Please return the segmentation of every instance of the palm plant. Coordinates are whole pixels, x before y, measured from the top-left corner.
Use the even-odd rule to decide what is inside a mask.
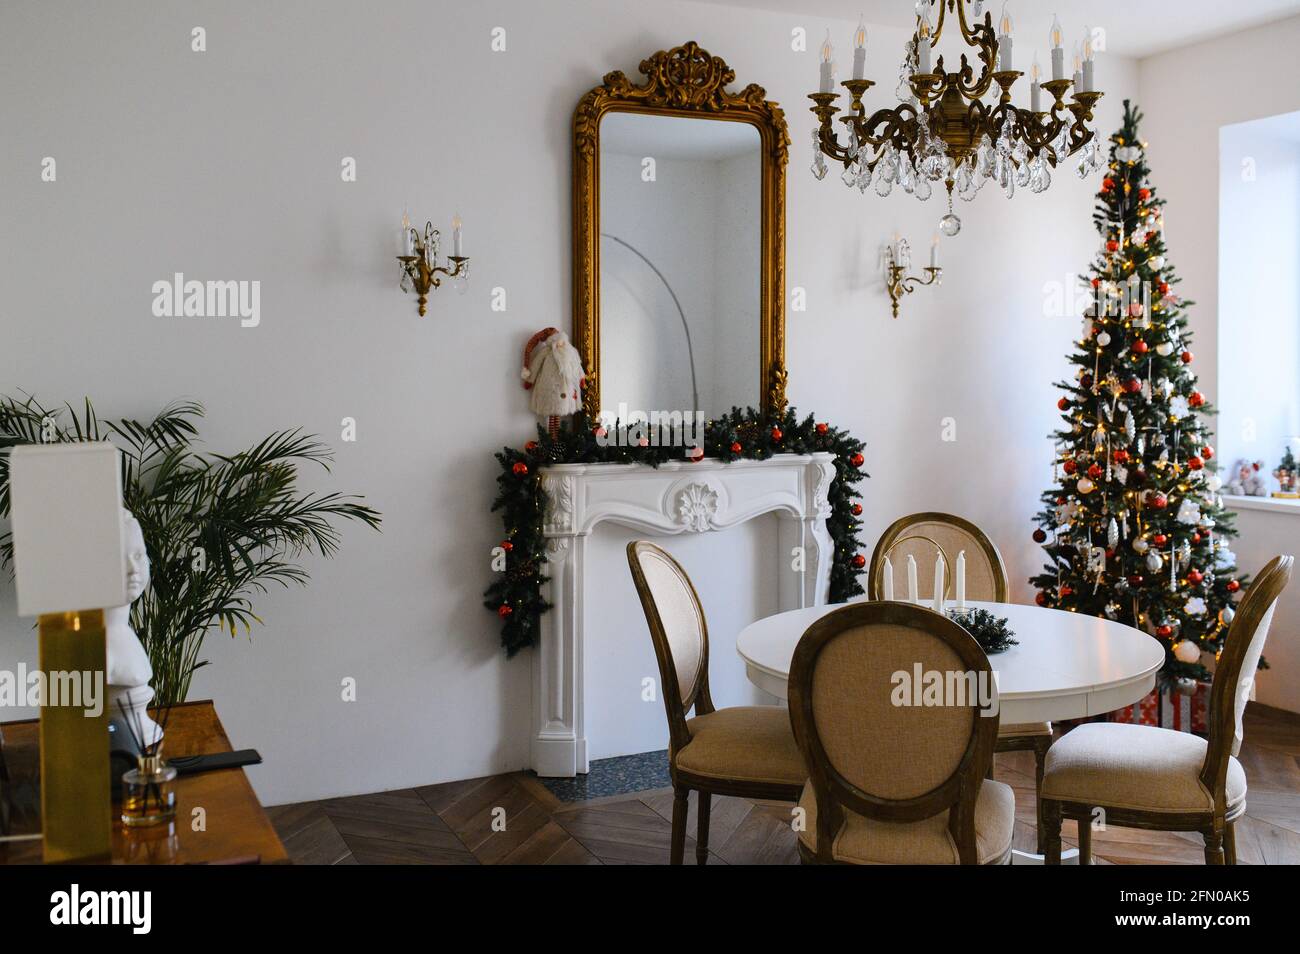
[[[29,396],[22,401],[0,396],[0,452],[16,444],[109,440],[121,450],[124,505],[140,522],[151,564],[151,585],[131,609],[131,623],[143,641],[153,667],[156,704],[171,704],[186,699],[194,672],[208,663],[198,658],[204,638],[214,625],[235,635],[241,627],[251,636],[252,624],[262,622],[253,611],[252,598],[273,583],[306,585],[310,575],[295,561],[307,552],[331,557],[339,548],[340,536],[332,523],[337,519],[356,520],[378,530],[381,515],[353,495],[304,493],[297,488],[298,464],[313,461],[328,470],[332,451],[315,437],[296,430],[275,432],[249,449],[228,456],[196,451],[197,421],[205,413],[198,402],[177,402],[166,407],[150,421],[98,419],[89,398],[80,413],[69,404],[48,409]],[[9,516],[8,454],[0,453],[0,518]],[[13,544],[11,532],[0,533],[0,565],[12,570]]]

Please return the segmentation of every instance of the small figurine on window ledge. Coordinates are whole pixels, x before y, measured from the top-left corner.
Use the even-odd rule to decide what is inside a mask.
[[[550,326],[531,337],[524,349],[522,375],[524,389],[531,390],[530,406],[534,414],[547,418],[548,432],[554,440],[558,435],[560,418],[578,412],[583,406],[581,391],[587,383],[578,350],[573,347],[566,334]]]
[[[1293,498],[1300,497],[1300,493],[1297,493],[1297,463],[1289,445],[1279,466],[1273,473],[1279,482],[1280,490],[1272,496],[1284,498]]]
[[[1263,497],[1268,495],[1265,477],[1261,472],[1263,465],[1262,461],[1251,462],[1245,459],[1238,459],[1234,465],[1231,472],[1232,476],[1227,485],[1228,494],[1239,496],[1254,496]]]

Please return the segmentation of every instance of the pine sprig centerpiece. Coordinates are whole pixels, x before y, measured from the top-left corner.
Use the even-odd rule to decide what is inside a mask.
[[[652,466],[685,459],[682,445],[610,441],[606,429],[580,412],[554,439],[539,425],[537,437],[521,449],[505,448],[495,455],[503,471],[497,476],[498,492],[491,510],[501,512],[506,536],[499,545],[505,556],[504,569],[485,591],[484,605],[500,616],[502,643],[509,657],[538,641],[541,615],[551,607],[542,596],[547,559],[543,523],[548,501],[539,473],[547,465],[566,463],[637,463]],[[858,536],[862,506],[854,497],[855,486],[869,475],[862,469],[864,444],[842,430],[814,420],[811,415],[800,421],[792,407],[780,415],[763,414],[752,408],[733,408],[730,413],[705,423],[701,459],[708,458],[729,462],[743,459],[764,460],[779,454],[834,453],[835,478],[830,486],[827,530],[834,546],[829,575],[829,601],[840,603],[865,592],[857,579],[867,562]]]
[[[1009,627],[1007,618],[997,616],[986,610],[976,608],[968,610],[950,610],[947,615],[965,629],[976,641],[988,656],[1003,652],[1018,643]]]
[[[1076,368],[1075,381],[1058,382],[1062,425],[1054,434],[1056,486],[1043,494],[1034,539],[1045,547],[1049,562],[1032,580],[1040,605],[1111,618],[1153,633],[1166,647],[1165,680],[1207,679],[1201,653],[1218,653],[1233,615],[1233,600],[1244,584],[1228,544],[1234,535],[1232,513],[1224,509],[1216,464],[1203,419],[1214,411],[1198,390],[1185,311],[1191,304],[1172,291],[1179,280],[1167,257],[1163,218],[1164,201],[1149,180],[1145,148],[1138,131],[1142,115],[1125,100],[1123,125],[1111,138],[1108,171],[1098,196],[1094,219],[1102,245],[1090,269],[1090,302],[1084,312],[1082,336],[1069,360]]]

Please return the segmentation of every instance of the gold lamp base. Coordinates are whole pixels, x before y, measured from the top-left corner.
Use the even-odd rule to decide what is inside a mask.
[[[102,609],[48,614],[39,616],[40,667],[46,681],[39,722],[41,795],[44,859],[47,864],[110,858],[112,847],[111,791],[106,690],[106,635]]]

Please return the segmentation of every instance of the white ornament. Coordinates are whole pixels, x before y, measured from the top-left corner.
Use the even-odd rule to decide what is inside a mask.
[[[1156,270],[1163,269],[1166,260],[1164,256],[1152,256],[1148,262],[1151,267]]]
[[[1168,342],[1161,342],[1156,347],[1157,353],[1162,356],[1169,356],[1174,351],[1174,346]]]
[[[1205,614],[1207,610],[1204,598],[1197,596],[1189,599],[1183,608],[1189,615],[1198,616]]]
[[[149,746],[162,739],[162,730],[148,715],[147,706],[154,694],[149,684],[153,676],[150,660],[130,621],[130,605],[144,593],[150,583],[150,565],[140,524],[130,512],[122,509],[127,605],[105,609],[107,689],[105,701],[113,740],[113,749],[139,755],[130,731],[143,729],[143,742]]]
[[[1087,477],[1080,477],[1076,485],[1079,493],[1084,494],[1091,493],[1095,488],[1093,481]]]
[[[1112,339],[1108,332],[1102,331],[1096,338],[1098,345],[1105,347],[1110,344]]]
[[[1225,625],[1229,625],[1235,617],[1235,611],[1231,606],[1227,606],[1220,612],[1219,617],[1220,621]]]
[[[1201,654],[1201,650],[1194,640],[1183,639],[1173,647],[1173,652],[1176,658],[1181,662],[1190,664],[1199,662]]]
[[[1140,555],[1147,552],[1150,546],[1149,542],[1145,538],[1137,537],[1133,539],[1131,546],[1133,550]]]
[[[1177,521],[1184,524],[1193,525],[1198,525],[1202,519],[1201,511],[1195,500],[1189,497],[1184,497],[1181,502],[1176,517]]]
[[[1152,550],[1147,553],[1146,558],[1146,566],[1152,573],[1157,572],[1163,567],[1163,559],[1159,552]]]

